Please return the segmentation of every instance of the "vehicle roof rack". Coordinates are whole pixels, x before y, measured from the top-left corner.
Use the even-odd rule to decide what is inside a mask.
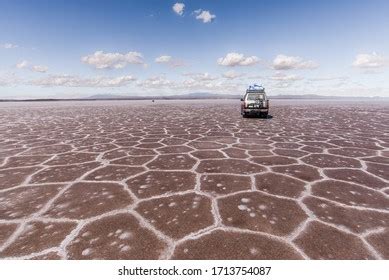
[[[252,84],[254,85],[249,85],[248,90],[247,88],[246,92],[264,92],[265,90],[266,89],[262,86],[257,84]]]

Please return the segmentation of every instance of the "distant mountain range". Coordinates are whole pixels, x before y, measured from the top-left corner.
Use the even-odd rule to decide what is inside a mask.
[[[82,99],[93,100],[150,100],[154,99],[156,100],[193,99],[240,99],[243,95],[222,94],[218,94],[203,92],[195,92],[197,93],[192,93],[180,95],[156,96],[128,96],[105,94],[99,94],[84,98]],[[343,96],[329,96],[310,94],[306,94],[304,95],[267,95],[271,99],[358,99],[369,98],[367,99],[376,98],[387,98],[385,97],[357,97],[349,96],[351,97]]]
[[[76,101],[99,100],[180,100],[203,99],[240,99],[243,95],[223,94],[218,94],[203,92],[197,92],[193,93],[178,95],[156,96],[129,96],[109,94],[98,94],[83,98],[63,99],[60,98],[56,99],[51,98],[43,99],[45,98],[35,99],[0,99],[0,102],[21,101]],[[304,95],[268,95],[269,99],[347,99],[385,99],[389,99],[388,97],[361,97],[331,96],[327,96],[311,94],[306,94]]]

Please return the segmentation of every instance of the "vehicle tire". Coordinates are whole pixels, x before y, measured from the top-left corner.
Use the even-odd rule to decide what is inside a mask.
[[[262,114],[263,119],[264,118],[267,118],[268,116],[268,112],[266,112]]]

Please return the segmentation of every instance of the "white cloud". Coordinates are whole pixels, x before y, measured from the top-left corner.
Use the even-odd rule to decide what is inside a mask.
[[[172,58],[172,57],[167,55],[163,55],[161,56],[156,58],[155,61],[157,63],[167,63],[171,62]]]
[[[103,77],[83,78],[78,76],[68,75],[51,75],[51,76],[44,78],[33,80],[30,83],[31,85],[47,87],[55,87],[59,86],[66,87],[93,87],[97,88],[102,87],[118,87],[125,86],[136,80],[133,76],[129,75],[128,76],[112,77]]]
[[[287,74],[279,72],[278,72],[269,78],[272,80],[279,81],[295,81],[302,80],[303,78],[299,76],[292,74]]]
[[[10,43],[6,43],[1,45],[0,46],[1,48],[10,49],[17,48],[20,46]]]
[[[212,15],[210,11],[206,10],[204,10],[200,9],[193,12],[196,14],[196,19],[204,21],[202,22],[204,23],[209,23],[213,21],[216,17],[217,16],[213,14]]]
[[[389,61],[388,59],[380,55],[379,55],[375,52],[374,52],[370,54],[364,53],[366,54],[358,54],[355,58],[353,65],[354,67],[371,69],[372,68],[380,68],[388,65]]]
[[[177,84],[176,88],[182,91],[204,91],[218,93],[235,93],[240,91],[242,92],[245,88],[245,84],[239,83],[231,83],[227,82],[224,80],[200,81],[192,79],[189,79]]]
[[[328,77],[320,77],[312,78],[308,79],[308,81],[317,82],[334,81],[344,81],[349,79],[349,77],[345,76],[330,76]]]
[[[313,69],[318,67],[317,63],[311,60],[304,60],[303,58],[295,56],[288,56],[281,54],[276,56],[276,57],[273,61],[273,68],[277,70],[281,70],[300,69]]]
[[[161,56],[156,58],[155,61],[157,63],[162,64],[166,64],[172,67],[177,67],[184,66],[185,64],[184,62],[180,60],[174,59],[171,56],[167,55],[163,55]]]
[[[46,73],[48,71],[48,67],[43,65],[33,65],[30,67],[29,68],[30,63],[26,60],[24,60],[16,64],[16,68],[21,69],[28,69],[34,72]]]
[[[167,79],[163,76],[156,76],[140,81],[137,84],[138,86],[146,88],[158,88],[156,89],[168,87],[175,85],[173,84],[175,83]]]
[[[34,72],[46,73],[48,71],[48,67],[43,65],[35,65],[31,67],[31,70]]]
[[[181,16],[183,16],[185,5],[184,3],[175,3],[172,7],[173,11],[177,14]]]
[[[24,60],[22,61],[17,64],[16,63],[16,68],[20,69],[24,69],[24,68],[28,67],[29,64],[28,61]]]
[[[236,73],[235,71],[231,70],[232,71],[228,71],[222,74],[223,77],[229,79],[234,79],[240,77],[241,77],[245,74]]]
[[[268,86],[272,88],[279,88],[277,89],[283,88],[287,88],[292,89],[292,88],[296,89],[296,86],[300,84],[295,85],[297,82],[304,79],[303,77],[295,75],[296,74],[288,74],[281,72],[276,72],[275,74],[269,77],[268,78]]]
[[[184,76],[187,76],[196,81],[209,81],[216,80],[219,78],[215,76],[213,76],[207,72],[203,73],[185,73]]]
[[[219,58],[217,61],[218,64],[224,66],[250,66],[258,63],[261,60],[257,57],[255,56],[249,56],[247,58],[244,54],[236,53],[232,52],[234,53],[229,53],[224,57]]]
[[[93,66],[98,69],[104,69],[108,68],[113,69],[111,68],[118,69],[123,68],[129,64],[140,64],[145,65],[144,60],[142,54],[138,52],[129,52],[125,54],[117,53],[105,53],[102,51],[96,51],[95,53],[82,57],[81,60],[82,62]]]
[[[137,82],[137,86],[143,89],[145,92],[151,90],[156,93],[160,94],[164,92],[167,94],[171,94],[175,93],[180,94],[189,92],[200,91],[212,92],[217,93],[235,93],[239,90],[245,89],[245,85],[237,83],[230,83],[226,81],[219,78],[213,76],[208,73],[188,73],[183,75],[190,78],[183,80],[171,80],[167,79],[164,75],[156,76]]]
[[[261,75],[251,75],[246,78],[251,79],[255,79],[253,80],[259,79],[260,80],[265,79],[265,77]]]
[[[18,84],[22,81],[14,74],[16,73],[2,73],[4,74],[0,74],[0,86],[13,86]]]

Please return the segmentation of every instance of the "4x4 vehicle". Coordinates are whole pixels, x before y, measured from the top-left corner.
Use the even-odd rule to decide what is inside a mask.
[[[266,95],[265,90],[262,86],[254,85],[248,88],[244,96],[241,100],[241,113],[243,117],[249,116],[250,115],[254,116],[267,117],[269,109],[269,101]]]

